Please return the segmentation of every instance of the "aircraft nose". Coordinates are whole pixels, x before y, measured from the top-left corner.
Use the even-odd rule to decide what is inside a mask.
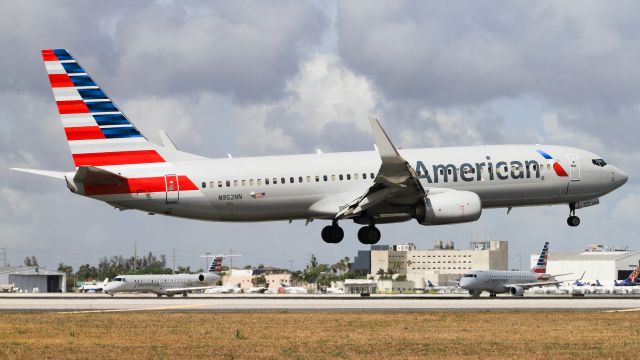
[[[459,282],[459,286],[462,288],[466,288],[467,287],[469,283],[469,280],[470,279],[462,277]]]
[[[616,186],[617,187],[621,186],[627,182],[628,181],[628,177],[626,173],[620,169],[616,167],[614,167],[613,172],[613,179],[612,179]]]

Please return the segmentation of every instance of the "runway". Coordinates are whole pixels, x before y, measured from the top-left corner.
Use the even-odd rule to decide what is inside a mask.
[[[202,311],[206,312],[263,311],[426,311],[473,311],[508,310],[531,311],[549,310],[640,311],[640,297],[561,297],[557,296],[516,298],[508,296],[502,297],[473,299],[466,296],[378,296],[367,298],[351,296],[261,296],[195,295],[185,298],[157,298],[152,295],[125,295],[112,297],[100,294],[81,295],[75,294],[39,294],[35,295],[17,294],[4,295],[0,296],[0,311],[47,311],[71,313],[76,312],[117,312],[140,311]]]

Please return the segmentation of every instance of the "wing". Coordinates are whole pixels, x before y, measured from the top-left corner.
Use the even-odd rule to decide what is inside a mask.
[[[535,287],[550,286],[559,286],[561,282],[557,281],[549,281],[547,282],[527,283],[517,284],[519,283],[509,284],[502,285],[506,288],[516,287],[520,287],[526,290],[527,289]]]
[[[382,163],[372,186],[366,192],[345,205],[341,209],[336,215],[335,219],[353,218],[366,215],[373,216],[381,216],[385,213],[389,214],[406,212],[409,206],[418,203],[425,195],[425,190],[420,183],[415,170],[399,153],[377,119],[371,118],[370,121],[374,138]]]
[[[213,286],[190,287],[178,288],[174,288],[166,289],[166,293],[169,294],[173,294],[185,292],[189,291],[193,291],[206,290],[215,287],[215,285],[211,285]]]

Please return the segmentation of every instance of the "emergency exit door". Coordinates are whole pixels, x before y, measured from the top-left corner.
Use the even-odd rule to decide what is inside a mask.
[[[166,203],[178,203],[179,199],[179,185],[178,176],[174,174],[165,175],[166,195]]]

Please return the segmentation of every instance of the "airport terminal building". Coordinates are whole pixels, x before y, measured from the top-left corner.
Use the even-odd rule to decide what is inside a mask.
[[[66,273],[46,269],[35,266],[10,266],[8,267],[0,267],[0,285],[9,285],[21,292],[66,292]]]
[[[614,280],[622,280],[628,277],[640,263],[640,251],[622,250],[611,250],[601,245],[593,245],[581,252],[550,252],[548,256],[547,273],[552,274],[558,274],[571,273],[570,278],[579,278],[584,273],[583,281],[593,283],[597,280],[604,285],[608,285],[613,284]],[[536,264],[539,253],[531,256],[531,264]]]

